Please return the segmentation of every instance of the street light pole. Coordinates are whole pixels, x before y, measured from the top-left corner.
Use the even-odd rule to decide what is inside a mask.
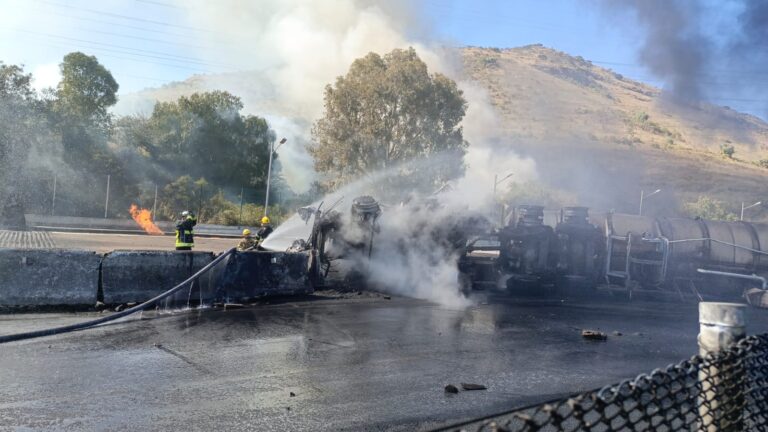
[[[662,189],[658,189],[653,192],[647,195],[644,194],[644,190],[641,190],[641,195],[640,200],[639,211],[638,216],[642,216],[643,205],[644,199],[645,199],[662,191],[660,190]]]
[[[743,221],[744,217],[744,211],[747,209],[749,209],[762,204],[761,200],[751,205],[745,207],[745,203],[743,202],[742,201],[741,207],[740,220]]]
[[[110,181],[111,175],[108,174],[107,179],[106,190],[105,209],[104,218],[106,219],[108,215],[109,194],[110,190]]]
[[[266,192],[264,213],[265,218],[268,214],[269,199],[271,176],[271,170],[273,155],[276,150],[288,140],[286,138],[282,138],[279,143],[277,147],[274,146],[274,141],[271,145],[269,157],[267,179]]]
[[[510,173],[500,180],[498,180],[498,174],[495,174],[494,176],[493,195],[493,199],[494,207],[495,209],[496,200],[495,196],[496,198],[497,185],[511,177],[515,173]],[[503,219],[504,217],[503,204],[500,208],[500,213],[501,225],[503,225]]]

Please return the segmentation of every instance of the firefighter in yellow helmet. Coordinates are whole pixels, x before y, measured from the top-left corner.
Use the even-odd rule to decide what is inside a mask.
[[[181,219],[177,221],[175,233],[176,234],[175,249],[189,251],[194,247],[194,239],[193,228],[196,224],[197,220],[194,214],[188,211],[184,211],[181,215]]]
[[[263,242],[273,231],[273,229],[271,225],[270,220],[266,215],[261,220],[261,227],[256,235],[259,243]]]
[[[238,251],[245,251],[252,250],[256,249],[259,244],[259,241],[251,235],[251,231],[247,228],[242,231],[242,239],[238,245],[237,248]]]

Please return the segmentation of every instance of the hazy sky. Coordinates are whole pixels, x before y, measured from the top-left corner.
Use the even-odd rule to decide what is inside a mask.
[[[65,53],[78,50],[95,55],[110,69],[120,85],[122,94],[148,87],[156,87],[168,82],[182,80],[193,74],[236,71],[251,67],[260,54],[245,40],[237,46],[219,37],[220,29],[191,24],[183,3],[170,0],[0,0],[0,62],[25,65],[27,70],[35,75],[37,87],[54,86],[58,79],[58,64]],[[637,62],[638,50],[644,36],[639,28],[614,22],[594,6],[597,0],[425,0],[418,3],[412,31],[414,37],[435,40],[445,44],[508,47],[539,43],[582,57],[631,77],[658,85],[664,84]],[[762,101],[731,101],[727,95],[717,95],[715,102],[748,111],[756,111],[766,104]],[[212,57],[206,53],[230,51],[233,55]]]

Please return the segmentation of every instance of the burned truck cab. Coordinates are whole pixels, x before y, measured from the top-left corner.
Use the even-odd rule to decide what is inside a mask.
[[[604,244],[604,238],[600,229],[589,222],[589,213],[587,207],[566,207],[561,210],[561,218],[555,229],[555,234],[557,238],[558,252],[557,270],[558,276],[558,286],[567,289],[579,289],[595,287],[600,278]]]
[[[523,205],[516,208],[517,220],[499,231],[500,248],[498,265],[502,276],[507,278],[506,284],[509,289],[535,289],[540,286],[552,285],[554,281],[556,258],[556,239],[553,228],[543,224],[544,212],[543,206],[531,205]]]

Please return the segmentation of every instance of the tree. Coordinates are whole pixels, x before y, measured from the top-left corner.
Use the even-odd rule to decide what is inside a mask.
[[[697,201],[683,203],[683,211],[690,217],[696,217],[709,220],[718,220],[733,221],[738,220],[738,216],[734,213],[728,211],[724,202],[718,200],[710,197],[702,195],[698,197]]]
[[[25,226],[24,215],[24,194],[28,180],[26,166],[29,151],[35,145],[41,134],[40,122],[45,122],[42,113],[42,106],[31,87],[31,75],[25,73],[21,67],[14,65],[6,65],[0,62],[0,226],[21,227]]]
[[[104,127],[109,123],[108,108],[117,102],[117,93],[119,86],[111,74],[104,66],[100,64],[95,56],[88,56],[80,52],[73,52],[66,55],[60,65],[62,79],[58,85],[56,93],[56,103],[57,111],[63,116],[70,120],[76,120],[83,124],[96,125]]]
[[[326,86],[324,95],[325,115],[313,125],[312,134],[313,142],[308,148],[317,171],[326,175],[326,183],[331,187],[336,187],[362,175],[397,167],[400,180],[411,186],[422,185],[429,189],[463,173],[463,157],[468,144],[463,138],[463,130],[459,125],[465,114],[467,104],[455,82],[438,73],[429,75],[426,65],[418,56],[413,48],[405,50],[396,49],[383,57],[373,53],[354,61],[346,75],[336,79],[335,84]],[[401,163],[425,157],[429,163],[405,166]]]
[[[117,125],[121,132],[118,139],[123,140],[149,162],[157,164],[160,168],[158,172],[169,173],[173,176],[186,175],[205,178],[216,186],[232,186],[261,187],[265,184],[269,152],[275,136],[265,119],[256,116],[239,114],[243,107],[241,100],[228,92],[216,91],[204,93],[196,93],[188,97],[182,97],[174,102],[158,102],[149,118],[131,117],[118,120]]]

